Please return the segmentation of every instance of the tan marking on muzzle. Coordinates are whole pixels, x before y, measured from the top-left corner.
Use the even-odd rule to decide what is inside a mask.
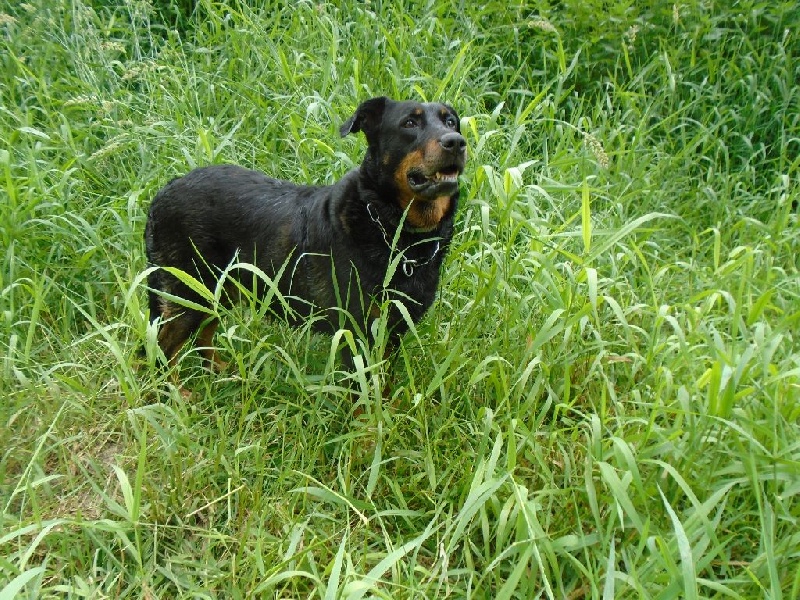
[[[399,193],[398,200],[400,207],[404,210],[408,209],[406,221],[409,226],[419,229],[434,229],[449,210],[451,201],[450,196],[442,196],[429,200],[419,198],[415,196],[408,183],[408,173],[411,169],[418,168],[425,172],[431,170],[426,166],[430,162],[435,162],[439,155],[443,151],[438,139],[432,139],[426,143],[422,149],[409,153],[401,162],[394,175]]]
[[[405,210],[414,197],[414,193],[409,186],[408,179],[408,173],[411,169],[418,168],[422,168],[424,163],[424,157],[421,150],[415,150],[404,157],[395,171],[394,178],[399,193],[398,198],[399,205]]]

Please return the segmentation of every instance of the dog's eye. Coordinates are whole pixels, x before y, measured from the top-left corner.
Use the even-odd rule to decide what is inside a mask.
[[[457,122],[454,116],[447,116],[445,119],[444,123],[447,127],[455,129],[457,125]]]
[[[409,117],[404,121],[402,126],[405,128],[413,128],[417,126],[417,121],[412,118]]]

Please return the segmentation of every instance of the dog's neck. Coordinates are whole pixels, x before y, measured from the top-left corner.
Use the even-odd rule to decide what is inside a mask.
[[[404,274],[408,277],[413,276],[415,268],[424,266],[433,261],[438,254],[441,248],[441,238],[434,236],[429,239],[435,243],[434,247],[430,255],[425,259],[414,259],[404,256],[401,257],[400,265]],[[393,236],[390,236],[373,205],[369,203],[365,207],[370,218],[376,225],[380,231],[386,244],[393,253],[396,249],[393,242]],[[413,228],[409,226],[404,221],[402,230],[414,234],[428,234],[434,232],[439,226],[439,222],[433,229],[427,229]],[[404,249],[401,254],[406,254]]]
[[[406,220],[403,224],[402,230],[408,233],[417,235],[424,234],[428,234],[438,230],[441,224],[441,220],[432,226],[428,227],[416,227],[412,225]]]
[[[380,215],[374,204],[368,203],[365,207],[370,218],[384,235],[384,237],[392,238],[398,227],[402,223],[401,232],[413,235],[425,235],[433,233],[440,229],[445,218],[445,215],[438,219],[431,226],[418,226],[411,222],[408,215],[411,211],[411,207],[407,207],[398,220],[395,220],[394,214],[390,217]]]

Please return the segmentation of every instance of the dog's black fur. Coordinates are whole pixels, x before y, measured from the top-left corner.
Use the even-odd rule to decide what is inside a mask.
[[[420,319],[433,302],[440,275],[441,264],[450,243],[459,194],[458,179],[464,168],[466,151],[456,112],[445,104],[401,102],[382,97],[364,101],[340,129],[341,135],[363,131],[369,144],[362,164],[331,186],[297,185],[229,164],[200,168],[172,181],[159,191],[150,207],[145,234],[147,256],[152,266],[179,268],[214,290],[221,273],[234,261],[255,264],[271,278],[278,277],[278,288],[293,310],[285,311],[279,302],[272,308],[296,322],[323,309],[315,329],[331,332],[341,327],[341,307],[366,331],[387,289],[404,305],[414,323]],[[148,276],[150,320],[162,319],[157,341],[172,364],[180,348],[197,331],[202,354],[221,368],[222,364],[210,347],[217,322],[204,314],[168,299],[167,294],[202,304],[202,297],[164,269],[156,269]],[[389,325],[394,342],[407,328],[399,310],[390,308]],[[230,272],[249,289],[255,284],[264,293],[263,281],[254,280],[251,272],[240,269]],[[388,267],[398,251],[403,254],[387,287],[383,285]],[[392,249],[397,228],[400,234]],[[236,286],[225,286],[232,294]]]

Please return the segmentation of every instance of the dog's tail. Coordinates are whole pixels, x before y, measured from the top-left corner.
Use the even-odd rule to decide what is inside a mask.
[[[147,280],[149,289],[147,290],[149,311],[149,321],[152,325],[161,315],[162,311],[162,304],[158,296],[154,290],[157,290],[159,284],[158,271],[153,271],[148,276]],[[146,347],[146,343],[141,343],[136,353],[139,359],[145,359],[147,355]]]
[[[161,316],[163,307],[156,290],[160,289],[160,279],[158,275],[158,271],[154,271],[149,274],[147,279],[148,283],[148,291],[149,321],[152,323]]]
[[[159,300],[156,290],[161,289],[161,279],[158,268],[149,273],[147,279],[148,289],[149,320],[152,324],[162,313],[162,304]],[[155,237],[154,232],[155,227],[154,220],[151,215],[148,215],[144,235],[145,249],[149,267],[156,266],[154,242]]]
[[[160,278],[158,269],[154,269],[147,276],[147,289],[149,313],[149,321],[152,325],[162,314],[162,303],[159,298],[156,290],[160,289]],[[155,266],[152,259],[153,255],[153,220],[148,218],[145,229],[144,238],[146,254],[149,268]],[[142,343],[138,348],[137,355],[141,360],[147,357],[146,344]]]

